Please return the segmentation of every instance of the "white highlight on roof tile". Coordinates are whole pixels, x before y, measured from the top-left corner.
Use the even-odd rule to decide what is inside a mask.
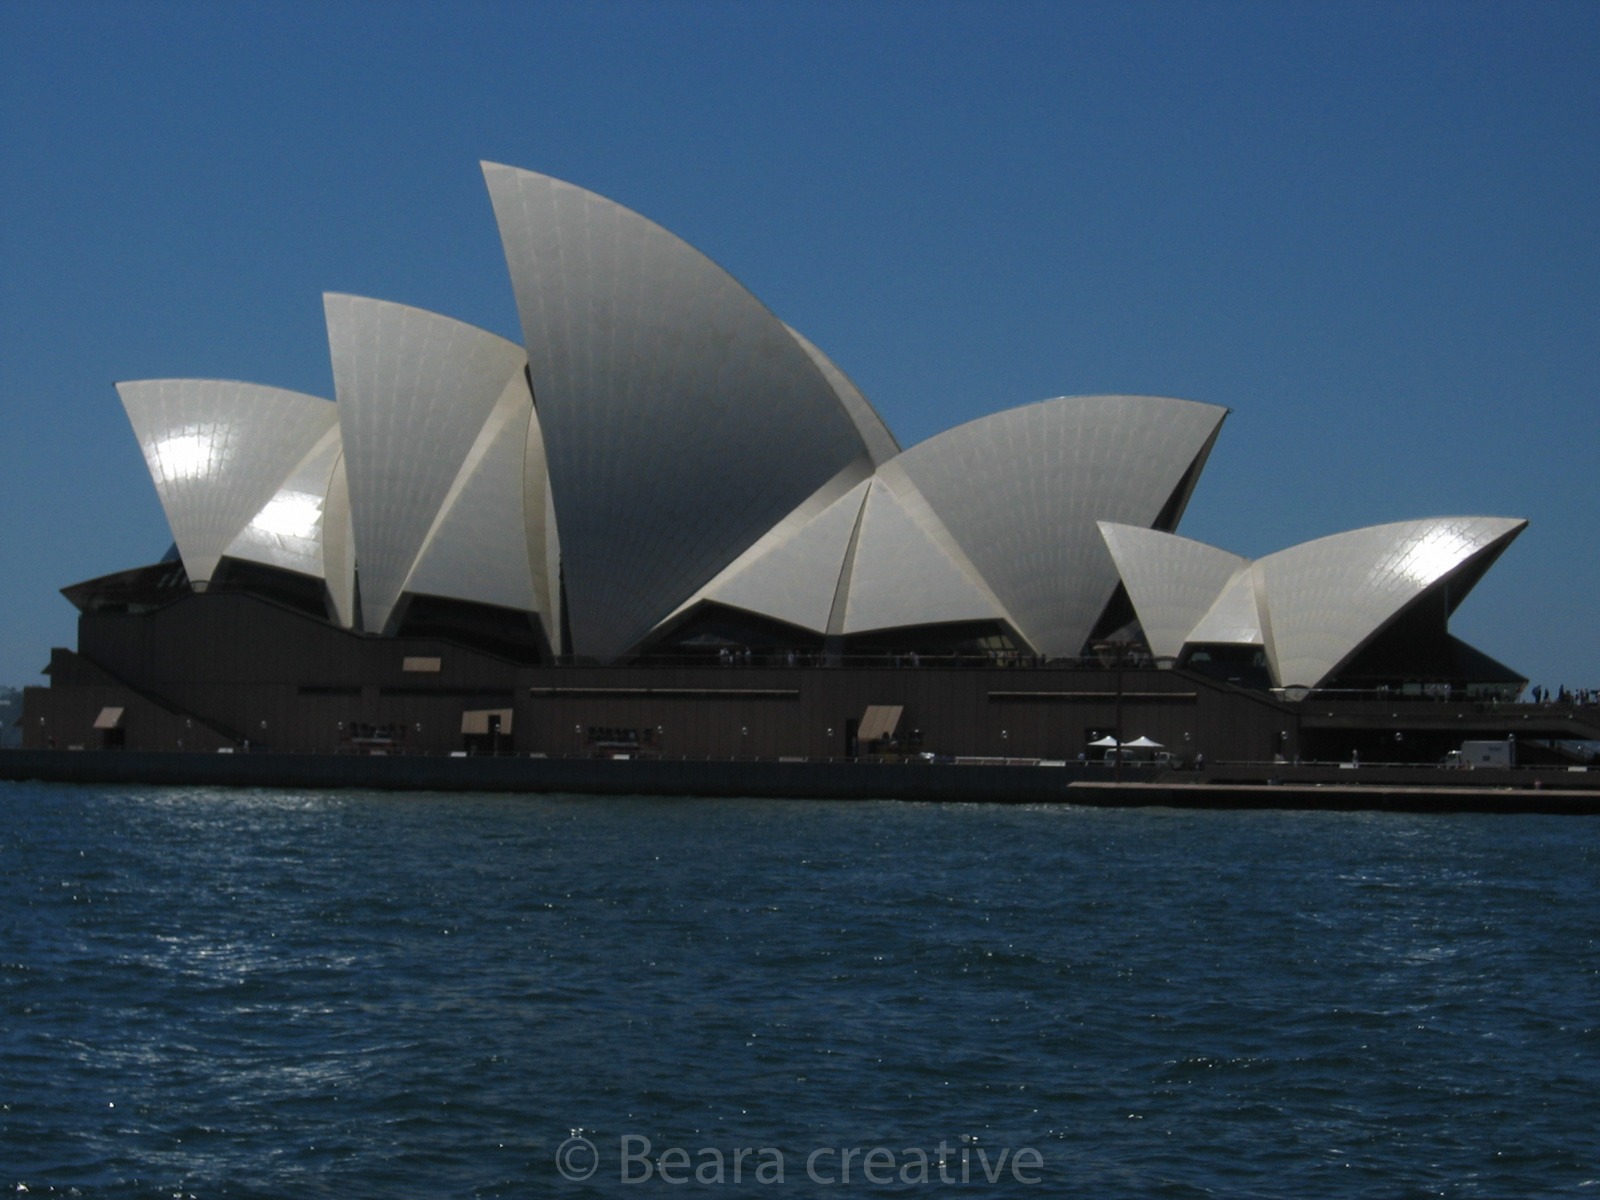
[[[1452,522],[1433,526],[1408,537],[1387,557],[1378,570],[1383,576],[1391,576],[1417,586],[1427,586],[1454,568],[1478,549],[1482,531]]]
[[[1527,524],[1512,518],[1446,517],[1366,527],[1298,545],[1259,560],[1255,566],[1264,585],[1270,614],[1270,636],[1267,648],[1276,682],[1281,686],[1318,686],[1426,591],[1462,573],[1464,568],[1485,553],[1499,553]]]
[[[233,381],[201,380],[157,380],[118,383],[117,388],[141,447],[190,580],[202,590],[211,579],[220,558],[250,522],[274,499],[286,479],[335,425],[335,406],[326,400],[286,390]]]
[[[511,386],[522,377],[525,361],[521,347],[488,332],[443,316],[407,306],[332,293],[324,298],[348,483],[364,628],[370,632],[385,631],[406,583],[485,424]],[[529,570],[520,531],[515,544],[498,546],[498,565],[462,547],[457,562],[472,562],[486,572],[459,579],[455,596],[507,595],[517,587],[506,576],[525,578]],[[494,501],[511,505],[519,520],[522,510],[520,483],[516,494]],[[456,536],[473,536],[470,526],[455,529]]]
[[[221,466],[226,449],[223,440],[211,432],[202,433],[187,430],[162,438],[149,449],[156,469],[165,480],[178,483],[209,477]]]
[[[323,517],[333,470],[342,450],[337,425],[331,426],[274,494],[224,551],[226,556],[255,562],[324,578]]]
[[[257,532],[262,536],[280,539],[285,542],[310,542],[315,536],[320,525],[322,504],[322,497],[314,493],[280,490],[279,494],[261,511],[247,528],[246,533]]]
[[[617,657],[867,448],[851,415],[800,341],[737,281],[695,249],[644,217],[591,192],[532,172],[487,163],[483,165],[521,316],[563,549],[573,652],[604,659]]]
[[[1053,656],[1079,655],[1117,586],[1117,571],[1095,523],[1099,519],[1140,526],[1153,526],[1183,484],[1192,466],[1202,462],[1228,410],[1214,405],[1159,397],[1089,396],[1058,398],[994,414],[947,431],[903,452],[894,462],[913,481],[1009,613],[1017,630],[1039,652]]]
[[[1098,527],[1133,604],[1150,650],[1156,657],[1177,658],[1193,630],[1208,613],[1233,578],[1248,567],[1249,560],[1205,544],[1162,531],[1099,520]]]

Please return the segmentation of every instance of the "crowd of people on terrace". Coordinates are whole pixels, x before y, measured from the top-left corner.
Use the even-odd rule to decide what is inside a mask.
[[[1600,689],[1583,688],[1579,689],[1569,689],[1563,685],[1559,686],[1554,693],[1541,685],[1534,685],[1529,691],[1529,702],[1538,705],[1548,705],[1581,707],[1600,704]]]

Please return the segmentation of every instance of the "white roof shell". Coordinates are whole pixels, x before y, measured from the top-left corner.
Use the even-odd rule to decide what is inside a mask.
[[[1159,658],[1176,658],[1196,626],[1204,619],[1231,580],[1249,565],[1249,560],[1205,544],[1162,531],[1099,520],[1098,527],[1137,613],[1151,653]],[[1227,636],[1224,641],[1243,640]]]
[[[819,634],[846,635],[912,626],[971,620],[1008,619],[1002,606],[907,478],[891,465],[824,505],[817,504],[854,472],[845,473],[799,509],[698,592],[680,611],[701,600],[709,600],[789,623]]]
[[[348,628],[353,622],[354,568],[348,500],[339,430],[331,427],[225,551],[225,557],[241,559],[324,578],[339,624]]]
[[[1101,529],[1118,565],[1153,653],[1177,655],[1171,645],[1232,644],[1264,646],[1274,684],[1286,687],[1319,687],[1422,596],[1441,586],[1453,587],[1452,609],[1487,566],[1526,525],[1525,520],[1493,517],[1444,517],[1372,526],[1307,542],[1252,562],[1174,535],[1104,524]]]
[[[522,323],[561,535],[573,652],[605,659],[620,655],[852,461],[869,452],[857,421],[801,342],[736,280],[694,248],[642,216],[591,192],[533,172],[486,163],[483,168],[503,242]]]
[[[1048,401],[983,418],[936,437],[879,465],[869,487],[818,515],[810,500],[692,598],[714,600],[822,632],[845,635],[922,625],[983,620],[1002,620],[1043,654],[1078,654],[1116,586],[1117,572],[1095,526],[1095,514],[1118,512],[1146,522],[1178,514],[1226,410],[1188,401],[1141,397],[1077,397]],[[824,597],[837,579],[840,599],[825,627]],[[802,586],[801,575],[818,575]]]
[[[679,607],[670,620],[702,601],[712,601],[779,620],[818,633],[827,633],[839,586],[870,483],[868,461],[862,457],[836,476]]]
[[[329,437],[335,433],[337,414],[331,402],[296,392],[235,381],[170,379],[118,383],[117,388],[149,468],[190,581],[201,591],[210,581],[222,556],[227,553],[321,577],[323,507],[337,449]]]
[[[432,525],[402,588],[407,593],[458,598],[537,613],[543,608],[535,577],[543,575],[543,561],[528,554],[527,518],[524,477],[533,410],[521,375],[512,378],[483,425]],[[543,478],[536,480],[538,507],[544,506]]]
[[[224,551],[225,556],[255,561],[319,577],[323,574],[321,526],[330,478],[341,451],[337,426],[330,428]]]
[[[1266,596],[1270,615],[1267,648],[1275,680],[1281,686],[1318,686],[1422,594],[1461,575],[1484,554],[1497,554],[1527,525],[1525,520],[1489,517],[1447,517],[1373,526],[1304,543],[1259,560],[1255,566]]]
[[[1037,651],[1054,657],[1079,655],[1116,588],[1119,576],[1095,523],[1100,519],[1149,527],[1164,516],[1175,524],[1227,410],[1218,406],[1168,398],[1125,396],[1062,397],[994,414],[947,431],[902,453],[894,462],[921,494],[1009,615],[1016,630]]]
[[[984,417],[904,451],[840,368],[709,259],[654,223],[598,195],[533,172],[483,164],[529,349],[435,313],[337,294],[325,298],[338,403],[239,381],[161,380],[118,384],[191,581],[203,589],[225,555],[323,578],[341,622],[351,626],[358,565],[364,628],[392,630],[406,594],[440,595],[538,613],[556,649],[613,659],[698,602],[715,601],[833,636],[957,621],[1001,620],[1038,652],[1067,657],[1081,651],[1122,576],[1155,654],[1171,656],[1200,641],[1262,646],[1280,685],[1318,686],[1424,595],[1447,587],[1452,606],[1526,522],[1465,516],[1376,526],[1300,545],[1254,562],[1162,531],[1175,527],[1227,410],[1155,396],[1064,397]],[[575,646],[559,646],[563,574]]]
[[[353,628],[355,623],[355,551],[345,461],[341,450],[333,468],[323,522],[323,551],[325,580],[338,622],[345,628]]]
[[[397,605],[405,592],[424,592],[539,612],[548,588],[544,555],[530,555],[527,514],[530,502],[543,512],[546,499],[541,479],[526,478],[532,408],[521,347],[486,331],[418,308],[333,293],[324,298],[347,475],[364,629],[384,632],[398,615]]]
[[[1265,599],[1259,572],[1255,568],[1255,564],[1246,564],[1231,577],[1203,618],[1188,635],[1187,641],[1195,643],[1216,643],[1260,646],[1265,644]]]
[[[846,635],[912,626],[980,620],[1008,620],[1007,611],[908,479],[899,471],[897,461],[880,470],[870,489],[857,535],[840,632]]]

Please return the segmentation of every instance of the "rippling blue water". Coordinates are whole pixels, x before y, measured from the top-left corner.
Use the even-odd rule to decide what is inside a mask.
[[[0,1187],[106,1196],[581,1196],[649,1194],[900,1194],[917,1189],[917,1152],[932,1156],[926,1189],[998,1196],[1600,1196],[1600,824],[1576,818],[1131,811],[912,804],[315,794],[1,784]],[[782,1186],[755,1181],[762,1146],[785,1167]]]

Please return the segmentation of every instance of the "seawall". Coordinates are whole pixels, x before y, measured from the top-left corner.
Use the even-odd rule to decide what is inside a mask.
[[[1107,806],[1600,814],[1600,789],[1463,785],[1458,774],[1447,783],[1195,782],[1147,768],[1126,767],[1119,782],[1105,766],[1077,764],[1058,766],[900,762],[631,759],[251,754],[207,754],[149,751],[0,750],[0,779],[106,784],[582,794],[1008,803],[1062,803]]]

